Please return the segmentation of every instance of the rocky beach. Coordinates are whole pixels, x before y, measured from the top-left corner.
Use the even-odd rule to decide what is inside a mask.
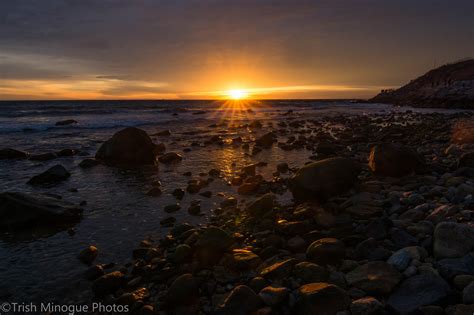
[[[0,152],[2,174],[0,200],[2,264],[0,268],[3,279],[0,294],[5,299],[27,302],[44,299],[65,302],[99,301],[111,305],[126,305],[133,314],[473,314],[474,304],[474,114],[469,111],[414,109],[378,104],[353,104],[348,102],[266,101],[236,110],[221,103],[178,106],[151,102],[134,109],[133,121],[120,121],[120,117],[129,117],[123,104],[116,105],[117,112],[103,114],[104,124],[114,122],[105,129],[90,124],[91,111],[104,111],[100,105],[78,107],[83,113],[71,118],[58,104],[47,104],[43,118],[24,126],[25,116],[3,117],[11,123],[2,135],[3,147]]]

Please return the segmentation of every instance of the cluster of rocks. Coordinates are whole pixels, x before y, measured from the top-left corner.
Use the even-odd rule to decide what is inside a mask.
[[[124,266],[98,264],[88,268],[84,276],[92,282],[92,289],[97,298],[110,303],[128,304],[133,313],[142,314],[170,313],[175,314],[383,314],[387,313],[454,314],[472,314],[474,310],[474,229],[471,225],[474,207],[474,177],[472,144],[453,141],[452,126],[460,119],[470,118],[467,114],[444,115],[434,114],[418,114],[409,112],[405,114],[374,115],[357,117],[343,116],[324,117],[326,121],[293,119],[291,112],[274,128],[256,124],[249,128],[263,131],[262,137],[255,137],[254,146],[249,154],[255,155],[275,144],[287,150],[309,149],[314,152],[309,163],[299,169],[289,168],[287,163],[279,164],[271,182],[263,180],[256,172],[258,164],[244,167],[229,183],[239,187],[237,193],[253,196],[247,203],[238,203],[235,197],[227,196],[213,212],[210,221],[201,227],[179,222],[173,217],[167,217],[161,225],[171,227],[168,235],[158,240],[144,239],[133,252],[133,260]],[[280,204],[278,195],[288,190],[293,194],[294,204]],[[97,251],[89,248],[79,256],[85,263],[92,263]],[[206,183],[191,182],[187,193],[197,193]],[[322,128],[328,123],[346,126],[329,133]],[[250,148],[246,141],[222,141],[221,145],[241,145]],[[168,213],[181,210],[177,204],[166,207]],[[150,144],[147,156],[153,161],[156,156]],[[209,176],[219,176],[219,170],[211,170]],[[177,189],[176,196],[182,196],[186,191]],[[136,161],[136,155],[126,159]],[[292,175],[282,179],[281,174]]]
[[[295,169],[283,161],[277,166],[270,181],[257,172],[266,162],[246,165],[226,180],[247,203],[241,203],[233,196],[226,196],[212,212],[211,221],[198,227],[178,221],[173,215],[165,218],[158,224],[171,228],[168,235],[158,240],[145,239],[133,252],[133,260],[123,267],[112,263],[92,265],[98,255],[98,249],[91,245],[78,254],[78,259],[90,266],[83,276],[92,282],[92,289],[97,298],[107,302],[129,305],[134,314],[155,314],[161,312],[180,314],[208,313],[225,314],[382,314],[386,313],[463,314],[474,312],[474,229],[471,225],[474,207],[474,141],[468,127],[473,115],[462,113],[450,115],[406,113],[373,114],[365,116],[330,116],[319,119],[303,119],[289,111],[277,122],[264,124],[257,120],[234,128],[249,132],[249,136],[228,139],[215,135],[201,143],[194,141],[191,146],[239,146],[257,160],[262,151],[277,146],[286,151],[311,150],[312,154],[307,164]],[[126,128],[101,145],[95,157],[83,160],[78,166],[88,168],[101,164],[131,167],[175,163],[184,159],[181,154],[166,151],[164,143],[155,144],[145,131],[135,128]],[[82,208],[49,196],[2,192],[0,196],[0,229],[37,224],[76,222],[81,217]],[[212,169],[198,179],[189,179],[187,187],[177,188],[171,193],[180,201],[186,193],[208,198],[217,193],[204,189],[215,179],[223,177],[219,169]],[[70,177],[70,173],[60,165],[56,165],[29,180],[30,185],[56,184]],[[52,154],[37,157],[12,149],[2,149],[0,159],[29,159],[43,161],[54,158]],[[157,198],[162,194],[160,182],[156,182],[146,194]],[[292,193],[294,203],[280,204],[278,196],[288,191]],[[200,215],[200,202],[195,199],[187,210],[192,215]],[[181,210],[180,203],[166,205],[163,210],[170,215]],[[154,135],[167,138],[172,133],[166,130]],[[74,150],[63,151],[62,156],[77,154]]]

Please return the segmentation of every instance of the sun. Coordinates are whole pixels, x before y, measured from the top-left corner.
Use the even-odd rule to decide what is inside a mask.
[[[227,93],[226,93],[229,98],[233,100],[237,100],[244,99],[248,97],[248,93],[246,91],[239,89],[234,89],[227,91]]]

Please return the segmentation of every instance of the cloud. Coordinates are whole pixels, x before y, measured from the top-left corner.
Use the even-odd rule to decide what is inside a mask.
[[[133,95],[164,95],[186,95],[195,91],[215,91],[228,89],[235,85],[243,85],[248,88],[290,86],[392,86],[402,84],[432,67],[434,62],[439,64],[474,54],[474,37],[472,29],[474,2],[466,0],[457,0],[446,2],[423,0],[379,1],[373,0],[351,1],[267,0],[261,1],[239,0],[162,1],[146,0],[50,0],[46,1],[26,0],[0,1],[0,80],[23,80],[27,82],[61,81],[99,89],[82,96],[125,95],[127,87]],[[308,90],[299,94],[321,95],[322,91]],[[72,95],[79,96],[78,92],[71,86],[63,91],[75,91]],[[115,81],[133,82],[127,85],[107,81]],[[30,87],[32,93],[44,84]],[[167,87],[152,86],[166,81]],[[354,90],[352,95],[361,95],[362,91]],[[1,94],[0,98],[9,98],[11,94]],[[338,91],[347,95],[350,91]],[[284,91],[272,91],[280,94]]]

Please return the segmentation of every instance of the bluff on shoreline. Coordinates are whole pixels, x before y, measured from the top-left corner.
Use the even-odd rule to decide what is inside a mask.
[[[445,65],[432,70],[403,86],[394,90],[383,90],[377,95],[367,101],[374,103],[386,103],[398,105],[420,107],[457,108],[474,109],[474,59],[468,59]]]

